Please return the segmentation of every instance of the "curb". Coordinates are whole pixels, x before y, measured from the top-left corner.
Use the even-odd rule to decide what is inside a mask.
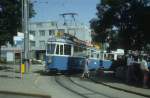
[[[30,96],[36,97],[47,98],[51,98],[51,96],[47,95],[40,94],[30,93],[19,92],[9,91],[0,91],[0,94],[8,94],[17,95]]]
[[[150,98],[150,95],[140,93],[132,91],[131,91],[124,89],[112,86],[107,84],[103,82],[97,81],[94,79],[90,78],[90,80],[96,83],[103,84],[101,85],[107,86],[114,89],[119,90],[120,90],[130,93],[142,96]]]

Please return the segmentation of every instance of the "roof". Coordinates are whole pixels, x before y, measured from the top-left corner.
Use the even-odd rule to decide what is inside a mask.
[[[70,40],[64,38],[60,38],[52,37],[48,39],[48,42],[53,42],[66,43],[72,44],[74,43]]]

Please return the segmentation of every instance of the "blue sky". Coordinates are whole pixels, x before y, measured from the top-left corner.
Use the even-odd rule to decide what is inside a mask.
[[[58,15],[60,14],[68,12],[73,12],[78,13],[78,17],[77,15],[76,20],[81,22],[85,24],[88,24],[89,20],[95,17],[96,17],[96,4],[99,3],[100,0],[35,0],[31,1],[34,2],[34,8],[36,12],[37,13],[35,17],[30,20],[33,21],[59,21],[63,19]],[[38,2],[35,2],[36,1]]]

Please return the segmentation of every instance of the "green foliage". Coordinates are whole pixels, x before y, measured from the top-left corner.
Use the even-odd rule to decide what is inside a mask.
[[[147,44],[149,44],[150,42],[149,38],[150,38],[149,34],[148,34],[150,31],[149,27],[150,19],[150,7],[146,5],[150,2],[147,0],[102,0],[97,6],[97,19],[93,19],[90,21],[91,27],[94,31],[96,33],[93,38],[93,41],[101,42],[102,43],[106,42],[110,44],[110,48],[112,49],[117,48],[132,49],[137,50],[141,50],[146,49]],[[118,28],[117,32],[119,33],[115,33],[112,29],[114,25],[115,26]],[[107,39],[109,36],[109,40]]]
[[[4,45],[5,43],[9,41],[11,43],[13,43],[13,36],[16,35],[17,31],[21,31],[21,26],[22,20],[21,22],[22,18],[21,20],[22,14],[21,16],[22,12],[21,13],[22,9],[21,5],[22,0],[0,0],[0,10],[1,8],[0,13],[0,45]],[[30,17],[32,17],[36,14],[35,13],[33,9],[33,5],[31,3],[30,5]]]

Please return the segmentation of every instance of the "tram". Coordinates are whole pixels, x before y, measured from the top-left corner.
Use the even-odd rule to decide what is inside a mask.
[[[95,70],[101,67],[101,68],[108,69],[111,67],[112,63],[112,58],[114,58],[114,54],[112,53],[107,53],[104,51],[105,52],[95,49],[96,48],[91,48],[87,50],[87,54],[89,57],[89,64],[88,65],[90,70]]]
[[[114,59],[119,54],[115,53],[106,53],[104,50],[103,52],[92,47],[88,47],[85,43],[73,36],[69,35],[65,35],[58,38],[58,37],[53,36],[47,41],[46,52],[45,70],[47,72],[55,71],[62,72],[71,72],[82,71],[84,68],[85,60],[86,56],[89,56],[89,62],[88,67],[89,65],[89,70],[94,70],[100,68],[98,67],[102,67],[105,69],[109,69],[112,64],[112,58]]]
[[[79,39],[74,38],[69,36],[69,37],[65,35],[65,36],[59,38],[55,37],[50,38],[47,43],[46,52],[46,60],[45,71],[48,72],[55,71],[64,72],[80,70],[83,70],[83,62],[85,61],[86,49],[86,45],[83,44],[76,41]]]
[[[100,59],[100,53],[96,48],[90,47],[91,48],[87,48],[87,54],[89,58],[89,62],[88,66],[91,71],[99,68],[100,66],[100,62],[101,64]]]

